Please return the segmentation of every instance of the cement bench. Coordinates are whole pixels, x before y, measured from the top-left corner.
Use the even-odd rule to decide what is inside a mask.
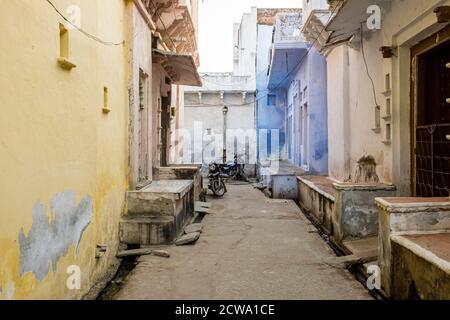
[[[377,237],[378,233],[378,209],[374,201],[375,197],[395,195],[395,186],[383,184],[365,184],[337,183],[323,176],[297,176],[299,193],[298,197],[300,203],[332,237],[335,242],[340,246],[344,248],[345,241]]]
[[[153,181],[150,185],[143,189],[138,191],[131,191],[127,192],[126,206],[126,215],[121,219],[120,228],[120,241],[125,244],[130,245],[150,245],[171,244],[182,231],[184,226],[193,215],[194,211],[194,182],[191,180],[161,180],[159,181]]]

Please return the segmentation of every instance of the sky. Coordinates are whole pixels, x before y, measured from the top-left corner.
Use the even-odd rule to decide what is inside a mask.
[[[199,26],[199,32],[200,72],[231,72],[233,68],[233,24],[240,22],[243,14],[250,12],[251,7],[254,6],[261,8],[297,8],[301,7],[302,0],[199,0],[200,5]]]

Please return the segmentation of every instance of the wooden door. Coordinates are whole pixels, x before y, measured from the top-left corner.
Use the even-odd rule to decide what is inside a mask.
[[[415,57],[417,74],[415,116],[414,131],[414,167],[413,176],[415,195],[421,197],[448,197],[450,188],[450,64],[450,41],[447,41]]]

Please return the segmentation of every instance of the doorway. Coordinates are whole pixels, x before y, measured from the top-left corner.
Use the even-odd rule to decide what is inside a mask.
[[[450,28],[446,29],[419,44],[412,49],[412,79],[416,79],[412,89],[412,100],[414,108],[412,108],[412,137],[413,150],[412,159],[412,186],[413,194],[418,197],[448,197],[450,188],[450,64]],[[437,39],[440,39],[440,44],[436,45]],[[445,41],[443,35],[447,36]]]
[[[170,114],[171,98],[171,93],[169,92],[167,97],[162,97],[161,108],[161,138],[160,145],[161,143],[160,162],[160,166],[164,167],[168,165],[168,147],[170,144],[169,140],[170,136],[170,126],[171,118]]]

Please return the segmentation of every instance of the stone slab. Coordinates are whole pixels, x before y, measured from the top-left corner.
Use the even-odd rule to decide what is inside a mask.
[[[166,194],[177,194],[181,197],[192,188],[193,184],[193,180],[161,180],[157,181],[154,181],[148,186],[139,191],[142,192],[149,193]]]
[[[175,241],[175,244],[178,246],[189,244],[195,242],[199,239],[200,235],[200,232],[194,232],[196,233],[192,233],[186,234],[182,236]]]
[[[192,223],[194,224],[187,225],[184,229],[184,231],[186,234],[199,232],[201,233],[203,229],[203,224],[201,223]]]

